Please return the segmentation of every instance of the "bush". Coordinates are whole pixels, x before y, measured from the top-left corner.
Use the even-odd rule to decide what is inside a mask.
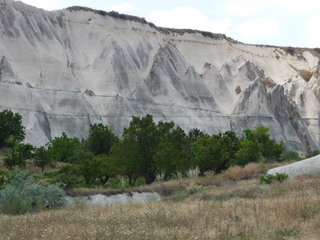
[[[290,151],[292,152],[287,152],[283,155],[281,157],[281,161],[286,161],[293,160],[297,161],[301,160],[301,159],[298,153],[296,152]]]
[[[5,183],[6,175],[7,177],[7,172],[2,170],[0,170],[0,190],[1,190]]]
[[[280,182],[282,182],[288,179],[288,175],[284,173],[276,173],[275,177],[275,181],[276,180]]]
[[[14,215],[24,214],[25,213],[33,210],[34,211],[41,210],[45,208],[59,208],[64,206],[66,196],[64,191],[56,186],[47,187],[43,185],[36,184],[31,181],[31,176],[28,172],[24,170],[17,169],[9,172],[8,176],[8,180],[4,183],[5,188],[0,192],[0,213]]]
[[[281,183],[282,182],[288,179],[288,175],[284,173],[276,173],[276,175],[270,175],[272,174],[264,175],[260,175],[260,184],[270,184],[275,181],[277,181]]]
[[[253,130],[248,129],[243,131],[245,135],[245,139],[240,143],[241,145],[240,149],[236,153],[237,161],[234,163],[237,165],[244,166],[251,162],[265,162],[280,161],[281,155],[284,150],[283,141],[277,144],[275,140],[270,139],[270,134],[268,134],[269,129],[261,125],[261,126],[257,127]]]
[[[320,152],[318,151],[313,151],[313,153],[312,151],[310,155],[309,153],[306,157],[306,158],[310,158],[320,154]]]
[[[49,174],[44,175],[53,178],[49,182],[53,184],[57,184],[63,188],[63,189],[67,190],[75,188],[81,185],[83,185],[83,180],[82,182],[81,176],[78,171],[75,165],[68,165],[60,167],[60,170],[48,176]]]
[[[239,179],[239,176],[243,169],[244,168],[242,168],[239,166],[232,166],[228,168],[225,172],[231,179],[235,180]]]
[[[225,173],[233,180],[250,179],[250,178],[258,176],[259,173],[262,173],[266,170],[260,165],[262,164],[254,163],[250,163],[246,165],[243,168],[239,166],[232,166],[227,169]]]
[[[274,176],[270,174],[266,175],[260,175],[260,184],[271,184],[274,179]]]
[[[290,55],[294,55],[295,53],[295,49],[292,47],[287,47],[286,50]]]
[[[203,191],[207,188],[201,185],[192,185],[187,187],[186,186],[186,191],[190,194],[192,195],[199,192]]]
[[[314,48],[315,51],[319,53],[320,53],[320,48]]]
[[[26,199],[30,202],[31,202],[33,206],[41,208],[60,208],[64,206],[65,204],[65,198],[66,196],[64,191],[56,185],[51,186],[49,187],[42,185],[36,184],[32,184],[29,188],[26,195]]]
[[[27,144],[15,143],[15,145],[12,149],[11,154],[6,157],[3,161],[5,167],[6,167],[10,170],[12,170],[14,167],[25,168],[27,163],[26,160],[33,157],[33,152],[35,148],[31,144]]]
[[[14,187],[8,186],[6,189],[1,191],[0,194],[0,213],[4,214],[13,215],[18,215],[23,214],[31,210],[31,202],[29,202],[25,199],[23,197],[21,192],[17,191]]]

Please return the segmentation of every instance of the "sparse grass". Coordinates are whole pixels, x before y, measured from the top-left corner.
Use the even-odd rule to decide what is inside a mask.
[[[0,224],[1,232],[0,239],[224,239],[317,239],[320,234],[320,225],[319,221],[320,215],[320,177],[303,176],[289,179],[281,183],[273,183],[269,185],[260,185],[257,178],[238,181],[229,181],[227,173],[205,177],[156,183],[149,186],[139,187],[141,191],[147,190],[152,191],[167,189],[171,194],[160,202],[140,203],[134,203],[104,207],[97,207],[81,205],[74,206],[61,210],[53,210],[14,217],[10,216],[0,215]],[[187,187],[195,183],[202,190],[188,193]]]
[[[308,82],[311,78],[313,76],[313,72],[306,70],[299,70],[299,75],[300,73],[301,78]]]
[[[253,177],[257,177],[258,175],[262,173],[266,173],[267,171],[266,167],[262,166],[261,164],[255,163],[250,163],[243,167],[243,168],[239,166],[232,166],[227,169],[225,173],[226,174],[232,179],[234,180],[249,179]]]
[[[177,179],[166,182],[158,182],[129,189],[114,190],[101,188],[87,189],[89,188],[75,189],[69,194],[76,196],[102,193],[108,195],[129,191],[146,192],[159,192],[163,198],[162,202],[134,203],[102,207],[86,205],[80,202],[61,210],[51,210],[30,213],[20,216],[14,216],[0,215],[0,239],[126,239],[219,239],[223,240],[234,239],[317,239],[320,234],[320,177],[306,175],[289,179],[281,183],[277,182],[266,185],[259,184],[259,173],[265,173],[269,167],[275,167],[285,163],[277,163],[267,166],[253,163],[242,168],[235,166],[220,174],[209,172],[205,173],[205,177],[194,177],[186,179]]]
[[[263,81],[263,82],[267,87],[272,88],[277,85],[271,78],[267,77],[268,78],[264,78]]]
[[[177,34],[182,35],[186,33],[192,34],[193,33],[197,33],[202,35],[202,36],[211,38],[216,39],[225,39],[233,43],[238,43],[238,41],[236,41],[228,37],[224,34],[218,34],[210,32],[197,30],[193,29],[178,29],[170,28],[158,27],[154,24],[152,22],[148,22],[143,18],[126,14],[119,13],[115,11],[107,12],[102,10],[98,10],[86,7],[78,6],[72,6],[65,9],[71,12],[76,11],[74,12],[81,11],[92,12],[96,14],[98,14],[102,16],[108,16],[124,20],[138,22],[142,24],[146,24],[164,34],[176,33]]]

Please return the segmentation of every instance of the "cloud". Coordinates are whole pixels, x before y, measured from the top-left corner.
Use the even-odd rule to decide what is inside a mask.
[[[38,8],[42,8],[46,10],[52,10],[58,3],[58,1],[56,0],[20,0],[24,3],[34,6]]]
[[[231,25],[231,20],[227,18],[216,20],[209,20],[203,12],[197,9],[189,7],[181,7],[168,11],[153,11],[146,19],[151,22],[152,22],[158,26],[164,27],[175,28],[195,29],[205,31],[209,31],[215,33],[222,33],[230,35],[229,29]]]
[[[107,7],[108,11],[116,11],[120,13],[126,13],[133,12],[135,10],[135,6],[131,3],[127,2],[124,2],[123,4],[112,6]]]
[[[318,0],[303,0],[305,1],[280,0],[279,3],[282,8],[286,8],[291,12],[297,14],[302,14],[311,12],[316,10],[320,10],[320,1]]]
[[[258,1],[254,0],[236,0],[228,2],[226,6],[229,14],[239,16],[249,16],[256,13],[265,8],[270,6],[272,4],[272,0],[268,1],[260,0]]]
[[[275,20],[274,20],[270,18],[251,18],[240,25],[235,29],[237,33],[247,40],[255,40],[273,36],[277,35],[280,32],[279,27]]]
[[[308,38],[307,47],[320,47],[320,32],[318,31],[317,24],[318,23],[320,22],[320,15],[317,15],[310,17],[305,21],[304,28],[308,35],[307,40]]]
[[[260,11],[265,9],[274,7],[281,8],[295,14],[302,14],[311,12],[315,10],[320,10],[320,0],[306,0],[302,1],[282,0],[258,0],[260,1],[252,0],[232,0],[225,5],[229,14],[237,16],[249,16],[259,12]]]

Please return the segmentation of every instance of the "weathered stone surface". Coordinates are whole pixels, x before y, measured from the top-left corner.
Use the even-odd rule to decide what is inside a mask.
[[[312,50],[302,49],[295,55],[288,54],[285,49],[280,47],[247,45],[218,34],[211,36],[194,31],[179,33],[172,31],[163,32],[143,22],[125,20],[89,11],[76,11],[62,10],[49,12],[12,0],[0,0],[0,110],[9,108],[22,114],[27,135],[26,141],[40,146],[65,132],[70,136],[87,137],[90,124],[101,122],[108,125],[118,136],[127,127],[132,116],[142,116],[152,114],[155,120],[173,121],[186,130],[196,127],[210,134],[233,130],[240,134],[242,130],[263,124],[270,129],[272,137],[278,141],[284,141],[288,150],[304,152],[319,150],[320,138],[319,124],[320,76],[319,58]],[[304,80],[301,76],[302,72],[314,73],[309,81]]]
[[[320,155],[307,159],[294,163],[280,167],[274,168],[269,170],[267,173],[268,174],[276,175],[276,173],[284,173],[288,175],[289,177],[293,177],[300,176],[305,174],[310,175],[314,175],[318,176],[320,172]]]

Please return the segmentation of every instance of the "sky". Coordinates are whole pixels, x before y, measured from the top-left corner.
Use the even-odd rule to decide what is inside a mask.
[[[72,6],[82,6],[105,11],[115,11],[140,17],[144,17],[147,21],[161,27],[195,29],[217,33],[227,34],[227,36],[244,43],[283,46],[320,48],[320,33],[319,29],[320,19],[320,0],[211,0],[115,0],[21,0],[25,3],[40,8],[51,11],[66,8]]]

